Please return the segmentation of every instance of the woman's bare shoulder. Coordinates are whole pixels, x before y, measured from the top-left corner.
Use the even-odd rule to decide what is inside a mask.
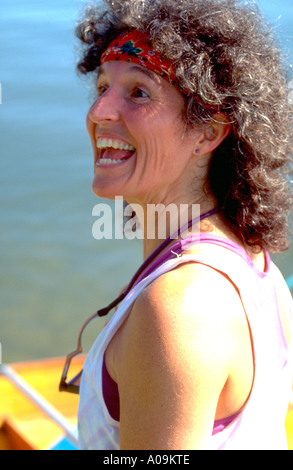
[[[133,445],[133,441],[140,445],[142,441],[154,446],[154,433],[172,441],[173,445],[183,445],[179,437],[185,435],[186,442],[191,443],[196,448],[205,436],[210,434],[219,398],[230,374],[234,336],[226,309],[231,310],[232,297],[237,300],[237,294],[231,293],[233,286],[220,274],[205,266],[198,266],[193,263],[184,265],[159,277],[142,292],[135,303],[123,330],[123,346],[119,354],[118,380],[121,403],[121,433],[123,446]],[[144,426],[143,431],[134,423],[139,413]],[[161,422],[154,418],[160,412]],[[159,438],[155,445],[163,444]],[[193,432],[198,427],[200,433]]]
[[[170,317],[176,319],[180,323],[185,322],[188,317],[190,321],[199,322],[203,320],[205,321],[209,319],[213,321],[218,319],[223,325],[235,318],[235,309],[237,306],[242,310],[242,304],[236,287],[226,275],[208,266],[199,263],[189,262],[181,265],[175,269],[168,272],[160,276],[156,279],[143,290],[135,302],[134,312],[139,312],[147,309],[155,321],[156,314],[162,322],[166,316],[169,321]]]

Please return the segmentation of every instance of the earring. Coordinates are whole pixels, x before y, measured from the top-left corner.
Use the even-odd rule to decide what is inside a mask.
[[[195,153],[199,153],[199,149],[197,148],[195,151]]]

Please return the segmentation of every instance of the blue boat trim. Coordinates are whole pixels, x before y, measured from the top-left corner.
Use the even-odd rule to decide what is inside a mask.
[[[290,290],[293,289],[293,274],[291,274],[286,280],[286,282]]]
[[[50,450],[56,451],[59,450],[78,450],[69,440],[67,437],[64,437],[51,448]]]

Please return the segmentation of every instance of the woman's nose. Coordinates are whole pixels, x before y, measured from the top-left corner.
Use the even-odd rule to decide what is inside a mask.
[[[105,123],[105,124],[119,120],[120,115],[118,107],[119,99],[117,95],[114,90],[108,89],[102,94],[98,97],[91,107],[88,113],[88,119],[96,124],[101,124]]]

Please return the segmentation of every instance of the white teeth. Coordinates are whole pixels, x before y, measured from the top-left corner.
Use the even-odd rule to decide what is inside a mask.
[[[111,159],[107,158],[102,158],[104,159],[100,159],[97,163],[97,165],[114,164],[121,163],[123,160],[120,159],[116,160]]]
[[[125,144],[120,141],[108,138],[98,138],[96,143],[96,147],[100,149],[103,148],[111,147],[115,149],[126,150],[134,151],[135,149],[134,147],[128,144]]]

